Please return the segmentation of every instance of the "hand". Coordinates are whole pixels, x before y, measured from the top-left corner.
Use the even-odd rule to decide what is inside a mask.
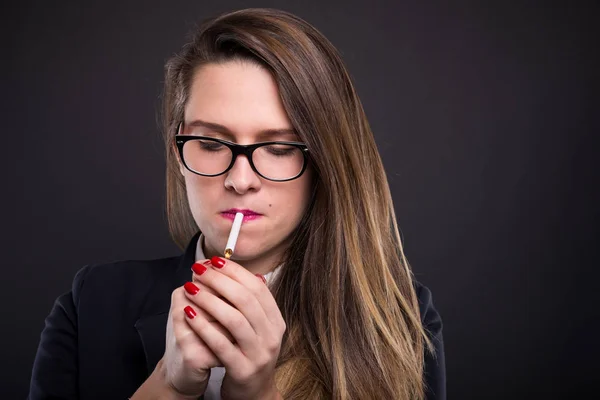
[[[183,287],[180,287],[173,291],[166,332],[166,346],[165,353],[160,363],[160,374],[166,382],[175,392],[185,396],[197,397],[203,394],[206,388],[210,374],[210,368],[222,365],[217,357],[191,327],[186,316],[186,311],[190,312],[188,307],[194,307],[198,317],[206,321],[216,331],[228,336],[223,327],[188,300]]]
[[[200,262],[194,265],[193,283],[185,285],[187,299],[194,304],[194,311],[201,311],[193,318],[186,318],[190,327],[227,370],[221,388],[222,399],[260,399],[275,398],[278,394],[275,385],[274,372],[286,326],[275,300],[262,279],[254,275],[234,261],[213,257],[211,260],[212,268]],[[210,322],[211,317],[217,322]]]

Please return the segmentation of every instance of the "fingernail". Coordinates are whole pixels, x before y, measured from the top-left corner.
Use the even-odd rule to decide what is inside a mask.
[[[207,260],[202,263],[204,265],[211,265],[211,260]]]
[[[190,306],[186,306],[184,309],[185,314],[186,312],[187,317],[191,319],[195,318],[196,314],[196,313],[192,307]]]
[[[191,282],[186,282],[184,285],[185,290],[189,293],[189,294],[194,295],[198,293],[200,289],[193,283]]]
[[[198,275],[202,275],[207,269],[206,267],[199,263],[194,263],[191,268],[195,274],[196,273]]]
[[[214,267],[221,268],[225,265],[225,260],[217,256],[215,256],[211,258],[211,262]]]
[[[266,283],[266,279],[263,275],[259,274],[254,274],[263,281],[263,283],[265,283],[266,285],[267,281]]]

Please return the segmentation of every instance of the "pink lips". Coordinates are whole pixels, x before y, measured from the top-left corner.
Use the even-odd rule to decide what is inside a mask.
[[[240,212],[244,214],[243,222],[245,222],[255,220],[263,216],[251,210],[243,209],[244,210],[236,209],[231,209],[221,212],[221,215],[225,218],[232,220],[234,220],[236,212]]]

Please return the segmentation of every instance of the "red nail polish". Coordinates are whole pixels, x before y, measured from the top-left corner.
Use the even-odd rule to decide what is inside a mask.
[[[211,262],[214,267],[221,268],[225,265],[225,260],[217,256],[215,256],[211,258]]]
[[[192,319],[196,316],[196,312],[194,310],[191,306],[186,306],[184,309],[184,311],[188,317],[188,318]]]
[[[202,264],[207,266],[210,265],[211,265],[211,261],[209,260],[207,260],[202,263]]]
[[[194,263],[191,268],[195,274],[196,273],[198,275],[202,275],[207,269],[206,267],[199,263]]]
[[[267,283],[266,279],[263,275],[259,274],[254,274],[263,281],[263,283],[267,284],[265,283]]]
[[[184,285],[185,290],[189,293],[189,294],[194,295],[198,293],[200,289],[193,283],[191,282],[186,282]]]

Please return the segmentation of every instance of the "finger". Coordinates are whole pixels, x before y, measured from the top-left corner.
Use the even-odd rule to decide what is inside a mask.
[[[193,304],[185,307],[184,308],[182,315],[185,315],[186,322],[188,327],[194,334],[199,340],[201,340],[197,334],[190,325],[190,320],[195,319],[199,315],[198,311],[199,311],[197,304]],[[205,319],[206,322],[214,326],[214,328],[228,338],[232,343],[236,344],[236,340],[229,332],[225,327],[215,320],[211,321],[212,320]],[[191,307],[191,313],[190,311],[187,307]]]
[[[211,265],[210,260],[204,260],[204,262],[197,262],[193,264],[191,269],[192,273],[192,282],[199,286],[202,289],[204,289],[217,296],[223,299],[225,299],[217,293],[217,292],[208,286],[201,282],[199,278],[207,269]]]
[[[234,261],[225,259],[218,257],[214,257],[210,260],[213,269],[230,278],[249,290],[259,302],[263,311],[266,315],[269,321],[276,327],[285,329],[285,325],[278,306],[271,292],[262,280]],[[209,285],[214,288],[232,302],[232,299],[213,286]]]
[[[211,323],[199,315],[193,315],[188,308],[187,313],[187,322],[190,327],[198,336],[211,350],[218,360],[224,365],[234,365],[246,362],[244,355],[228,334],[226,330],[219,329],[217,324]],[[209,294],[207,296],[213,296]]]
[[[202,283],[195,274],[192,273],[192,283],[193,283],[202,290],[208,291],[208,292],[218,296],[218,294],[211,288]],[[199,309],[198,312],[202,313],[205,318],[209,321],[214,323],[216,319],[201,309]]]
[[[172,296],[171,307],[167,324],[167,352],[170,346],[181,358],[186,354],[194,354],[200,364],[211,366],[220,366],[220,363],[216,356],[189,325],[185,320],[185,314],[182,310],[191,305],[189,301],[185,296],[183,289],[180,287],[173,292]]]
[[[201,265],[202,268],[195,267],[197,279],[205,285],[211,288],[221,296],[236,309],[240,311],[244,317],[248,320],[255,333],[261,336],[270,335],[273,330],[272,323],[268,318],[262,305],[255,294],[250,289],[245,287],[240,283],[227,275],[218,272],[211,268],[207,269]],[[265,287],[263,289],[268,291],[262,281],[255,276],[251,276],[254,284]],[[216,315],[209,311],[214,317],[218,319]]]
[[[228,332],[233,339],[240,347],[249,349],[257,347],[257,334],[246,317],[238,310],[211,293],[203,291],[192,283],[189,282],[184,285],[188,299],[204,310],[221,324]]]
[[[176,289],[177,293],[176,298],[172,298],[172,306],[171,308],[176,310],[174,316],[177,320],[183,321],[185,315],[181,312],[186,306],[194,304],[185,296],[185,291],[183,287],[179,287],[181,288]],[[196,312],[202,314],[203,317],[212,322],[216,321],[212,316],[205,311],[201,309],[197,309]],[[176,302],[177,300],[177,304],[173,304]],[[202,286],[206,287],[205,285]]]

